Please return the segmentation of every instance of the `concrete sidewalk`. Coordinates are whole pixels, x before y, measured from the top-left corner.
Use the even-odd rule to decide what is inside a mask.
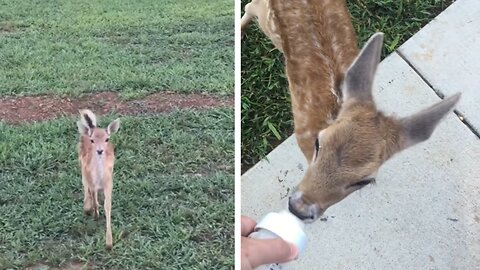
[[[374,96],[380,110],[400,116],[405,116],[440,100],[437,94],[449,96],[457,92],[464,93],[456,109],[465,117],[467,123],[462,122],[455,113],[449,114],[428,141],[402,152],[383,165],[377,177],[377,183],[351,195],[327,210],[323,219],[307,226],[306,231],[309,238],[306,254],[292,265],[291,269],[480,269],[480,140],[476,134],[480,129],[480,1],[458,0],[401,47],[398,53],[394,53],[382,62],[377,73],[374,90]],[[290,192],[302,178],[307,165],[297,145],[294,137],[290,137],[254,167],[242,176],[242,214],[258,219],[268,212],[285,209]]]

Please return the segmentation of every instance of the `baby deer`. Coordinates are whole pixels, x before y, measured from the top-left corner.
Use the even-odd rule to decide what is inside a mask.
[[[261,29],[284,54],[293,110],[295,133],[298,144],[309,164],[303,179],[289,200],[289,210],[302,220],[312,222],[321,216],[328,207],[340,201],[353,192],[373,182],[379,167],[388,159],[400,151],[428,139],[441,119],[451,110],[460,98],[460,94],[449,97],[426,109],[408,117],[398,118],[387,116],[377,110],[372,94],[372,88],[374,77],[380,57],[383,40],[383,33],[376,33],[367,41],[362,50],[358,52],[356,36],[344,0],[254,0],[245,7],[245,14],[242,18],[242,30],[252,18],[257,17]]]
[[[84,197],[83,211],[87,214],[92,214],[97,219],[99,215],[98,192],[103,190],[104,196],[104,203],[106,222],[106,245],[107,249],[112,249],[111,212],[111,206],[113,182],[113,168],[115,159],[114,152],[114,147],[109,141],[110,135],[118,131],[120,124],[120,120],[116,119],[108,125],[107,129],[97,127],[97,123],[96,116],[89,110],[80,110],[81,117],[77,124],[80,135],[80,139],[78,145],[79,159],[81,168]]]

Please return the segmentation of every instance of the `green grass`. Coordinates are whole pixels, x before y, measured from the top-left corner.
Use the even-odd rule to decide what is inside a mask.
[[[242,41],[241,63],[242,115],[242,140],[241,144],[242,160],[242,170],[244,171],[256,163],[282,141],[293,133],[293,125],[287,81],[285,75],[282,55],[272,45],[268,38],[252,24]],[[363,44],[374,32],[381,31],[385,33],[384,47],[382,56],[384,57],[393,51],[449,5],[452,0],[348,0],[348,5],[359,39],[359,43]],[[242,0],[242,12],[244,6],[250,0]]]
[[[77,131],[74,119],[64,118],[45,122],[16,126],[0,123],[0,269],[29,267],[40,263],[54,267],[71,262],[81,262],[91,267],[104,269],[232,269],[234,260],[234,184],[233,109],[221,109],[201,112],[176,112],[163,116],[141,117],[123,117],[119,132],[111,138],[116,147],[117,161],[115,165],[112,218],[114,245],[113,251],[107,252],[104,247],[105,235],[103,208],[98,222],[82,214],[83,193],[76,151]],[[104,127],[115,116],[111,115],[100,121]]]
[[[50,1],[0,0],[0,95],[26,95],[50,93],[65,95],[77,95],[84,92],[117,91],[127,97],[137,97],[148,93],[166,90],[180,92],[202,92],[220,95],[231,95],[234,83],[233,74],[234,15],[233,2],[229,0],[211,0],[207,1],[185,0],[141,0],[137,1],[121,0],[92,1],[84,0]]]

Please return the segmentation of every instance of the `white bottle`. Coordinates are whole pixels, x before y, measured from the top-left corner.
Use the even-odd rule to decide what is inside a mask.
[[[288,242],[295,245],[297,248],[299,257],[304,252],[307,241],[306,233],[303,231],[304,223],[294,215],[287,211],[282,211],[278,213],[273,212],[268,214],[262,219],[257,224],[254,232],[249,235],[249,237],[259,239],[270,239],[279,237]],[[275,270],[286,269],[284,264],[269,264],[255,268],[259,270]]]

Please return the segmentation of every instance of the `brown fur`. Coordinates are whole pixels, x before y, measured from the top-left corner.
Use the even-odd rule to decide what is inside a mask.
[[[356,37],[344,0],[254,0],[246,6],[241,22],[243,31],[253,17],[257,17],[261,29],[284,54],[291,97],[297,142],[309,164],[308,168],[303,179],[289,201],[289,210],[304,220],[315,220],[330,206],[367,184],[373,182],[375,174],[381,165],[395,153],[429,138],[441,118],[453,108],[460,96],[455,95],[413,116],[401,119],[385,116],[377,110],[371,93],[375,71],[379,61],[383,38],[383,34],[379,33],[372,36],[359,54]],[[318,138],[320,149],[317,154],[315,143]]]
[[[358,50],[356,37],[344,0],[313,0],[303,1],[255,0],[250,5],[261,6],[264,17],[266,14],[265,7],[270,7],[268,19],[276,21],[269,22],[262,17],[258,18],[262,30],[268,29],[266,33],[271,39],[276,40],[275,45],[283,49],[292,101],[292,108],[297,141],[306,159],[310,161],[313,155],[313,146],[319,131],[327,127],[329,120],[334,120],[340,107],[341,95],[340,86],[345,72],[357,54]]]
[[[398,120],[388,117],[377,111],[373,103],[369,104],[349,104],[350,108],[345,108],[336,121],[328,128],[323,131],[320,137],[321,149],[318,156],[313,160],[306,173],[303,180],[297,188],[303,192],[304,200],[312,203],[321,200],[319,207],[324,210],[357,189],[347,187],[375,174],[379,167],[395,153],[401,149],[400,128]],[[322,179],[322,181],[313,181],[308,179]]]

